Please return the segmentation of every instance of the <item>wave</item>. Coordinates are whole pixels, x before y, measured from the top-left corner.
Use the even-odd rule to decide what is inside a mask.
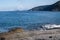
[[[54,29],[60,29],[60,24],[32,24],[28,26],[27,29],[30,30],[43,30]]]
[[[56,29],[60,29],[60,24],[48,24],[50,23],[44,24],[40,23],[37,23],[33,24],[27,24],[26,23],[27,27],[20,26],[16,26],[4,27],[6,28],[2,27],[2,29],[0,26],[0,30],[1,32],[5,32],[12,28],[19,27],[20,27],[26,30],[47,30]]]
[[[55,28],[60,28],[60,24],[48,24],[41,26],[44,27],[48,29]]]

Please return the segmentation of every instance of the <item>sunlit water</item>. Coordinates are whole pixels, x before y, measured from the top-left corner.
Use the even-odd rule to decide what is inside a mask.
[[[18,12],[20,11],[15,11],[3,12],[4,11],[0,12],[0,31],[6,31],[7,28],[17,27],[21,27],[25,28],[30,24],[35,24],[39,23],[42,24],[40,23],[44,24],[48,24],[46,23],[53,24],[60,24],[60,12],[54,12],[42,11],[24,11]]]

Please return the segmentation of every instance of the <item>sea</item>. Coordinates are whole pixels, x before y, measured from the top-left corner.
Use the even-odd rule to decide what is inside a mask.
[[[42,24],[59,24],[60,26],[60,12],[54,11],[0,11],[0,32],[4,32],[8,30],[10,28],[19,27],[24,28],[28,28],[26,27],[30,28],[31,26],[28,25],[35,24],[39,24],[39,25]],[[38,25],[37,25],[36,25],[37,28]]]

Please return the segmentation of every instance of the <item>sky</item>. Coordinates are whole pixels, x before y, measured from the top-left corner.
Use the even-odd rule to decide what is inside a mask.
[[[4,11],[15,10],[27,10],[37,6],[46,5],[50,5],[58,1],[59,0],[0,0],[0,11]]]

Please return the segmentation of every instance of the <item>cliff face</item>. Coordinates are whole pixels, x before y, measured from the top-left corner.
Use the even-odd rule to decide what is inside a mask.
[[[57,2],[51,5],[40,6],[32,8],[32,9],[29,10],[34,11],[60,11],[60,1]]]

